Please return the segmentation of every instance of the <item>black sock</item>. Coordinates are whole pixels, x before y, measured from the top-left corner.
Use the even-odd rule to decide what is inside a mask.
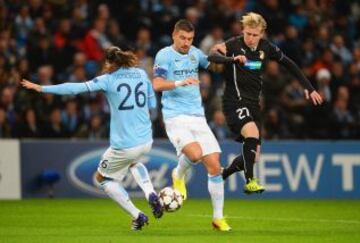
[[[243,147],[244,167],[244,172],[247,183],[249,182],[249,180],[253,178],[253,169],[255,161],[257,145],[259,144],[259,139],[251,137],[249,137],[244,139]]]
[[[244,166],[243,155],[241,154],[237,156],[228,167],[223,169],[222,176],[224,180],[231,175],[236,172],[244,170]]]

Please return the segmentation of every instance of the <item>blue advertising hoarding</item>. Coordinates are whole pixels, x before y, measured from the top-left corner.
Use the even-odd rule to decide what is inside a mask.
[[[260,160],[256,165],[255,171],[256,175],[265,186],[267,190],[262,195],[246,196],[241,192],[244,182],[241,172],[228,178],[225,184],[226,198],[360,198],[360,142],[295,142],[290,141],[278,142],[270,142],[264,141]],[[21,141],[22,191],[23,197],[46,197],[48,189],[46,185],[40,185],[39,176],[43,171],[57,171],[62,178],[53,186],[54,196],[59,197],[101,197],[105,195],[94,185],[94,173],[101,156],[108,146],[107,142],[71,141]],[[155,188],[158,190],[171,184],[171,170],[177,165],[177,157],[171,144],[166,140],[159,140],[154,142],[153,148],[149,154],[141,159],[148,169]],[[208,197],[207,184],[207,175],[203,165],[195,165],[188,177],[188,189],[190,197]],[[227,141],[220,144],[222,149],[221,160],[223,166],[229,164],[239,151],[241,145],[231,141]],[[142,192],[130,174],[121,182],[132,196],[143,196]]]

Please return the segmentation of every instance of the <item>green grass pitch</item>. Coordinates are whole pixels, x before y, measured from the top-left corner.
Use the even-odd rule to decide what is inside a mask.
[[[166,213],[162,219],[157,220],[153,218],[145,201],[141,200],[134,200],[135,204],[149,216],[151,223],[140,232],[130,232],[130,218],[113,202],[109,199],[39,199],[37,200],[7,201],[0,201],[0,242],[137,242],[156,243],[163,242],[170,243],[205,242],[209,243],[228,242],[350,242],[360,242],[360,200],[354,200],[226,200],[225,211],[229,224],[233,227],[233,232],[216,232],[211,227],[211,209],[210,200],[188,199],[180,210],[174,213]]]

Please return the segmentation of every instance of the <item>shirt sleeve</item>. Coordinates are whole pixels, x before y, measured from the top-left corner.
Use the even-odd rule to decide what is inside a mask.
[[[157,104],[157,101],[156,96],[153,89],[152,84],[149,78],[148,77],[147,73],[143,70],[141,70],[142,75],[142,79],[146,85],[147,89],[146,91],[147,93],[147,97],[148,107],[151,109],[156,108]]]
[[[232,49],[233,45],[233,44],[236,39],[236,37],[233,37],[225,41],[226,50],[227,50],[226,56],[232,56],[233,50],[232,52],[233,48]]]
[[[233,57],[229,57],[225,56],[222,54],[218,52],[211,52],[209,56],[208,57],[208,61],[216,63],[220,63],[224,64],[229,63],[234,63],[234,61]]]
[[[161,52],[158,52],[155,58],[155,60],[153,70],[153,77],[161,77],[165,79],[167,78],[168,71],[169,67],[169,63],[168,59],[163,51],[159,51]]]
[[[108,89],[108,84],[109,74],[103,74],[105,75],[98,76],[91,80],[85,83],[87,87],[89,92],[100,91],[104,91],[105,93]]]
[[[303,87],[309,91],[310,93],[315,90],[311,83],[297,65],[289,58],[285,55],[283,55],[283,56],[279,62],[282,65],[299,80]]]
[[[279,47],[278,47],[274,44],[271,43],[266,40],[267,44],[269,59],[271,59],[279,62],[280,61],[283,59],[284,55],[282,51],[281,51]]]
[[[209,67],[208,66],[210,65],[210,62],[208,60],[207,55],[204,54],[202,50],[198,49],[197,49],[199,60],[199,66],[205,69]]]
[[[153,89],[152,84],[149,79],[148,81],[148,90],[147,88],[148,96],[148,104],[149,108],[156,108],[157,104],[157,102],[155,94]]]
[[[85,82],[81,83],[66,83],[55,85],[49,85],[41,86],[42,88],[42,92],[44,93],[48,93],[60,95],[75,95],[80,93],[89,92],[89,90]]]
[[[311,92],[315,90],[308,79],[307,78],[297,65],[280,50],[280,48],[270,42],[266,40],[264,40],[268,50],[269,59],[270,59],[274,60],[278,62],[282,65],[299,80],[304,88],[309,90],[309,92]]]

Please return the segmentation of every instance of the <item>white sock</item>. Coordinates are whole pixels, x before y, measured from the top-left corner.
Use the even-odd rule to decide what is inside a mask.
[[[102,183],[101,184],[102,189],[104,190],[106,194],[116,202],[128,213],[135,219],[136,219],[141,211],[133,204],[129,197],[127,192],[126,191],[119,182],[110,180]]]
[[[223,218],[224,195],[224,184],[223,180],[222,175],[213,176],[209,175],[208,176],[208,189],[211,197],[213,208],[213,218],[215,219],[219,219]]]
[[[150,178],[148,172],[147,168],[141,163],[137,163],[129,168],[135,180],[145,194],[146,199],[148,199],[150,193],[155,192],[155,191]]]
[[[176,177],[180,179],[181,179],[185,176],[187,172],[194,164],[194,163],[183,154],[179,157],[179,158],[177,167],[175,169],[176,173]]]

